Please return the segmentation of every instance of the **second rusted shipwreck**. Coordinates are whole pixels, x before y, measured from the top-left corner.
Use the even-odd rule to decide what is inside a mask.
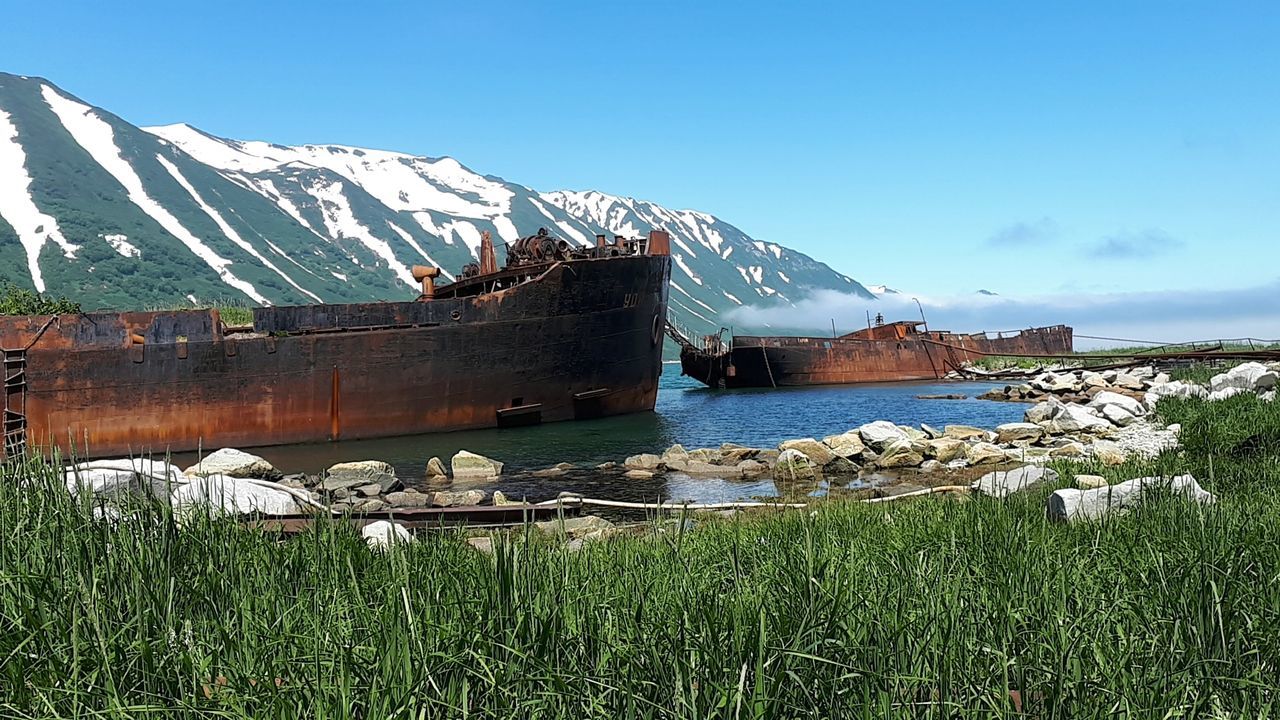
[[[727,343],[721,334],[704,336],[699,344],[672,333],[681,346],[680,358],[683,373],[713,388],[773,387],[886,382],[939,379],[982,356],[1054,356],[1073,352],[1073,328],[1061,325],[991,335],[984,333],[964,334],[928,330],[923,322],[902,321],[878,324],[837,337],[757,336],[734,335]]]
[[[227,327],[216,310],[106,313],[0,318],[4,368],[4,451],[9,456],[30,445],[50,446],[85,457],[284,444],[538,423],[653,410],[658,387],[670,272],[669,235],[657,230],[640,239],[597,237],[596,247],[579,248],[542,231],[512,244],[500,269],[487,234],[478,257],[453,284],[435,286],[438,268],[413,268],[424,289],[419,301],[253,308],[253,327]]]

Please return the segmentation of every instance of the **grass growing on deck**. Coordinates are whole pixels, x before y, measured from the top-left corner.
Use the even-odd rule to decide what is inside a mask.
[[[1003,501],[925,499],[885,505],[826,503],[815,511],[700,522],[698,528],[607,540],[571,553],[550,542],[517,536],[490,556],[471,550],[459,535],[444,534],[389,553],[372,553],[347,526],[327,523],[288,541],[209,518],[178,527],[166,510],[149,507],[115,525],[88,519],[40,464],[10,469],[0,488],[0,713],[6,717],[178,717],[206,713],[226,717],[525,717],[538,718],[1013,717],[1012,690],[1032,717],[1274,717],[1280,693],[1280,405],[1239,395],[1223,402],[1164,400],[1158,412],[1183,426],[1187,453],[1106,471],[1119,480],[1150,471],[1191,471],[1220,501],[1204,511],[1170,497],[1109,523],[1065,527],[1044,520],[1045,488]]]

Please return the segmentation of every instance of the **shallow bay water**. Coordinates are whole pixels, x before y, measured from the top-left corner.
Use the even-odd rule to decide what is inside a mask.
[[[708,479],[669,474],[648,480],[631,480],[595,470],[594,465],[644,452],[658,453],[676,442],[688,448],[715,447],[727,441],[754,447],[771,447],[788,438],[829,436],[880,419],[916,426],[923,422],[939,427],[954,423],[988,427],[1022,419],[1024,405],[977,400],[975,396],[996,385],[991,383],[923,382],[771,389],[712,390],[679,373],[679,365],[665,365],[655,412],[587,421],[554,423],[533,427],[469,431],[253,449],[285,473],[316,473],[337,462],[374,459],[389,462],[407,485],[421,485],[427,460],[436,455],[447,461],[461,448],[505,462],[504,477],[483,487],[534,501],[552,498],[564,490],[591,496],[633,501],[664,499],[716,502],[780,494],[769,478],[746,480]],[[573,463],[581,468],[555,478],[533,478],[527,472],[562,462]],[[917,399],[921,394],[966,394],[966,400]],[[180,464],[193,463],[193,453],[174,458]]]

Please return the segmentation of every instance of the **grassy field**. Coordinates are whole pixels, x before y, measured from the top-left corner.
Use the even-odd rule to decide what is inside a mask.
[[[0,717],[498,718],[1273,717],[1280,711],[1280,405],[1240,395],[1220,403],[1164,400],[1159,413],[1184,425],[1185,453],[1105,471],[1118,480],[1153,471],[1192,471],[1219,501],[1205,510],[1170,497],[1104,524],[1063,526],[1044,519],[1045,488],[1003,501],[923,499],[885,505],[828,502],[815,510],[665,525],[569,551],[550,541],[516,534],[489,555],[472,550],[459,534],[442,534],[388,553],[374,553],[346,525],[324,524],[293,540],[240,529],[226,520],[202,520],[179,528],[164,510],[149,506],[115,526],[95,520],[56,490],[42,466],[9,467],[0,493]]]

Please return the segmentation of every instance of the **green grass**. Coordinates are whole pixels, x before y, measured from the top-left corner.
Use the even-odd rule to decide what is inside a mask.
[[[222,322],[227,325],[240,326],[253,324],[253,315],[252,308],[233,305],[223,305],[217,307]]]
[[[64,297],[56,297],[39,293],[7,282],[0,290],[0,316],[71,314],[75,314],[81,311],[80,305]]]
[[[702,522],[694,529],[616,538],[572,552],[516,533],[489,556],[470,549],[459,534],[436,535],[402,550],[373,554],[347,526],[326,523],[292,540],[244,530],[225,520],[204,520],[179,528],[164,509],[148,505],[115,526],[93,519],[58,491],[44,466],[8,467],[0,489],[0,711],[6,717],[623,718],[1015,717],[1009,691],[1018,691],[1028,717],[1273,717],[1280,709],[1280,405],[1240,395],[1220,403],[1164,400],[1158,410],[1166,421],[1183,423],[1186,451],[1104,471],[1117,480],[1148,472],[1192,471],[1220,500],[1204,511],[1169,497],[1103,524],[1062,526],[1044,519],[1045,488],[1002,501],[925,499],[885,505],[828,502],[817,510]]]

